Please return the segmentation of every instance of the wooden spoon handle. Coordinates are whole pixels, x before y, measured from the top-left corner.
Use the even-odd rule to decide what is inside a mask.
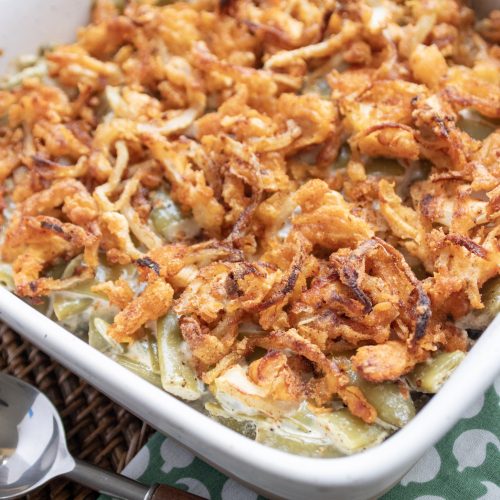
[[[152,487],[151,491],[147,498],[150,500],[186,500],[201,499],[202,497],[187,492],[165,484],[160,484]]]

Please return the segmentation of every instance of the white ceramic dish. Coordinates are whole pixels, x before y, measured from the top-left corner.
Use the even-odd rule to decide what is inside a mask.
[[[296,456],[263,446],[240,435],[212,420],[130,372],[39,313],[5,289],[0,287],[0,319],[6,322],[34,344],[121,405],[125,407],[157,429],[175,438],[211,464],[270,496],[291,499],[325,500],[334,498],[338,500],[363,500],[377,496],[391,487],[405,474],[424,452],[447,432],[474,401],[491,383],[500,369],[498,354],[500,350],[500,316],[493,322],[443,388],[408,425],[379,446],[353,456],[333,459],[315,459]],[[31,51],[45,43],[68,41],[79,25],[84,24],[88,13],[89,0],[24,0],[20,2],[0,0],[0,46],[10,58]],[[0,71],[7,66],[0,60]]]

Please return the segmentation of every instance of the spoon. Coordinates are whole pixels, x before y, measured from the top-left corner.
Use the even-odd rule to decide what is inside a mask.
[[[104,470],[73,458],[68,452],[64,430],[60,417],[56,409],[47,397],[32,386],[13,377],[0,373],[0,499],[14,498],[24,495],[37,488],[56,476],[64,475],[68,478],[100,492],[111,496],[128,500],[178,500],[199,499],[200,497],[167,485],[155,485],[148,487],[122,476]]]

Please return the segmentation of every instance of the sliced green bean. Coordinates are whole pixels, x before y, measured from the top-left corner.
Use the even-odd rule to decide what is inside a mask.
[[[118,353],[113,356],[116,361],[131,371],[148,381],[159,387],[162,387],[158,357],[158,351],[155,338],[150,333],[141,339],[136,341],[131,344],[127,345],[122,353]]]
[[[392,426],[399,427],[403,427],[414,417],[416,412],[414,404],[410,396],[405,396],[398,383],[387,382],[376,384],[365,381],[357,374],[352,370],[352,383],[360,388],[368,401],[376,410],[380,420]]]
[[[36,302],[32,302],[31,305],[34,309],[41,313],[45,315],[50,315],[50,311],[49,307],[50,305],[50,301],[48,297],[40,297]]]
[[[293,433],[284,428],[279,424],[266,423],[257,426],[256,436],[255,440],[261,443],[286,452],[304,456],[323,458],[329,458],[342,456],[342,453],[333,445],[324,439],[318,439],[310,438],[305,434]]]
[[[157,339],[158,345],[159,363],[162,385],[165,390],[177,396],[187,400],[193,400],[197,399],[201,396],[204,387],[189,364],[187,357],[183,349],[185,345],[179,328],[178,319],[175,313],[171,312],[158,321],[157,328]]]
[[[205,404],[205,408],[211,416],[224,425],[241,434],[254,440],[256,436],[256,419],[241,418],[234,415],[231,415],[224,410],[217,402],[209,402]]]
[[[473,138],[479,140],[483,140],[496,130],[500,125],[500,121],[486,118],[475,111],[470,109],[462,111],[459,116],[459,120],[457,122],[457,126]]]
[[[82,264],[83,260],[83,256],[79,255],[68,262],[65,267],[61,275],[61,278],[65,279],[71,277],[75,274],[76,269]]]
[[[119,14],[123,14],[126,4],[126,0],[113,0],[113,2],[115,5],[119,13]]]
[[[405,396],[398,383],[386,382],[377,384],[371,383],[363,379],[352,367],[350,361],[347,357],[343,357],[340,361],[341,365],[345,370],[350,379],[350,383],[360,388],[369,403],[376,409],[378,416],[381,425],[386,424],[392,427],[402,427],[408,423],[416,414],[415,406],[410,396]]]
[[[160,375],[160,366],[158,356],[158,348],[156,338],[151,333],[147,333],[144,337],[126,345],[124,355],[132,361],[144,366],[149,370],[159,375]]]
[[[175,224],[182,220],[182,213],[170,197],[169,195],[162,191],[156,192],[153,200],[155,205],[150,215],[153,226],[158,233],[168,241],[172,240],[175,233]]]
[[[26,67],[20,71],[9,77],[4,77],[0,78],[0,90],[10,90],[20,85],[25,79],[29,78],[38,77],[42,77],[46,76],[48,72],[48,68],[45,59],[39,59],[36,63],[30,66]]]
[[[126,348],[108,335],[109,323],[99,318],[92,318],[89,324],[89,344],[100,351],[109,354],[120,364],[141,377],[157,386],[161,387],[161,381],[157,357],[156,343],[153,336],[149,335],[142,339],[135,342]]]
[[[370,158],[364,163],[366,174],[376,175],[403,176],[405,173],[405,169],[397,160],[386,158],[374,157],[376,158]]]
[[[122,354],[117,354],[114,358],[117,362],[140,377],[157,386],[162,387],[160,375],[154,372],[151,368],[128,357]]]
[[[452,352],[446,352],[440,353],[425,362],[418,365],[407,377],[411,387],[417,391],[427,393],[436,393],[442,386],[465,357],[465,353],[461,351],[456,351]]]
[[[357,417],[353,416],[346,408],[326,414],[318,415],[318,421],[324,428],[327,434],[331,439],[334,446],[344,454],[352,454],[382,442],[387,437],[388,432],[381,427],[375,424],[369,425]]]
[[[155,202],[155,207],[151,212],[150,217],[153,227],[158,234],[170,242],[183,238],[192,238],[201,230],[192,217],[185,217],[177,206],[165,192],[160,191],[156,193],[154,200]]]
[[[484,284],[481,290],[481,297],[484,307],[481,309],[477,309],[473,310],[468,314],[457,321],[457,326],[469,330],[473,330],[478,334],[485,330],[500,312],[500,276],[489,280]]]
[[[49,277],[55,279],[61,279],[63,274],[68,266],[70,265],[72,261],[68,262],[70,263],[64,262],[60,262],[52,266],[45,271],[44,272],[44,276]]]
[[[288,452],[306,456],[319,457],[335,457],[343,454],[333,443],[331,439],[325,431],[324,426],[320,425],[320,420],[316,414],[312,412],[308,404],[304,401],[296,411],[290,413],[278,420],[265,419],[257,424],[257,440],[269,445]]]
[[[88,298],[70,297],[67,296],[63,293],[57,293],[53,300],[53,307],[56,317],[60,322],[70,317],[81,313],[93,304],[93,300]]]
[[[359,386],[369,403],[377,410],[378,418],[383,422],[396,427],[403,427],[414,417],[416,412],[414,404],[410,396],[405,396],[397,383],[389,383],[373,384],[366,382],[360,382]]]
[[[108,334],[109,323],[100,318],[91,318],[89,322],[89,326],[88,339],[91,346],[104,353],[109,352],[123,353],[125,348]]]
[[[341,147],[338,155],[337,158],[333,164],[332,167],[333,170],[339,170],[346,167],[349,162],[351,158],[351,151],[348,145],[344,143]]]
[[[12,269],[11,265],[3,263],[0,263],[0,283],[5,285],[8,289],[12,290],[14,287],[14,282]]]
[[[500,277],[498,277],[490,280],[484,285],[481,291],[482,300],[484,305],[484,312],[488,317],[490,323],[500,312]]]
[[[332,91],[331,87],[328,84],[327,80],[323,77],[319,77],[314,80],[306,82],[306,84],[302,90],[302,94],[314,94],[326,99],[330,99]]]

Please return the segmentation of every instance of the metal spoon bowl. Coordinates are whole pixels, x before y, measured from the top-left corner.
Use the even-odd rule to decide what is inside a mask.
[[[68,453],[64,430],[60,417],[56,409],[47,397],[32,386],[13,377],[0,373],[0,499],[14,498],[25,495],[55,477],[62,475],[93,489],[112,496],[129,500],[158,500],[165,499],[176,500],[199,499],[199,497],[166,485],[155,485],[150,488],[122,476],[98,468],[75,459]]]

